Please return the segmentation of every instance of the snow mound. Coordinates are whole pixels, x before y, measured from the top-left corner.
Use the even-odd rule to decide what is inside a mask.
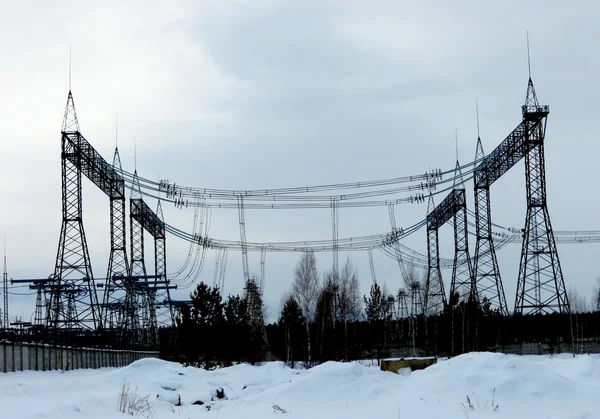
[[[187,417],[252,418],[262,418],[275,414],[285,414],[295,418],[368,418],[372,417],[409,418],[559,418],[582,419],[600,418],[600,356],[520,356],[489,353],[472,353],[441,361],[431,367],[403,375],[399,375],[364,366],[357,362],[344,363],[328,362],[308,370],[292,370],[279,361],[260,366],[238,365],[213,371],[207,371],[155,359],[141,360],[121,369],[84,370],[65,372],[21,372],[0,375],[0,403],[3,413],[2,418],[34,418],[60,419],[70,417],[99,419],[127,417],[117,411],[117,397],[124,382],[141,397],[147,395],[156,419]],[[224,392],[225,398],[215,397],[220,389]]]

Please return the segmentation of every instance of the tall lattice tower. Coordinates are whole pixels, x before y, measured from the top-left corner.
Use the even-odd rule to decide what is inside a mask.
[[[531,76],[529,78],[525,103],[522,107],[522,116],[527,128],[525,141],[531,149],[525,156],[525,167],[527,194],[527,211],[515,305],[515,314],[564,313],[570,313],[570,308],[561,267],[547,207],[544,151],[544,144],[546,125],[546,118],[549,112],[549,106],[541,106],[538,101]]]
[[[139,318],[140,306],[140,300],[146,298],[147,290],[139,286],[137,278],[146,278],[147,274],[145,263],[144,250],[144,233],[142,225],[132,216],[133,202],[134,199],[141,199],[141,190],[136,170],[132,182],[132,187],[130,197],[130,269],[131,277],[126,280],[126,294],[125,301],[121,316],[121,330],[127,331],[124,335],[129,335],[135,342],[146,341],[146,336],[141,336],[146,333],[149,322],[149,313],[142,309],[142,319]]]
[[[398,323],[399,329],[399,335],[400,339],[404,339],[405,329],[403,320],[409,318],[410,313],[408,306],[408,294],[404,288],[400,288],[397,295],[397,314],[396,316],[399,321]]]
[[[474,189],[476,226],[476,239],[475,254],[473,270],[479,299],[487,298],[491,303],[495,307],[504,315],[508,315],[508,311],[504,291],[497,260],[492,235],[491,205],[490,198],[490,185],[487,181],[480,185],[476,183]],[[475,175],[479,171],[484,174],[486,167],[481,167],[484,156],[485,157],[480,136],[478,135],[475,158]]]
[[[106,278],[103,306],[103,324],[105,328],[113,329],[119,324],[118,313],[120,312],[119,305],[125,298],[125,286],[122,280],[117,280],[116,277],[125,277],[130,275],[129,264],[126,247],[126,233],[124,180],[119,176],[115,176],[112,182],[119,182],[112,188],[121,190],[122,194],[115,194],[110,197],[110,241],[111,247]],[[122,167],[118,148],[115,147],[113,162],[113,168],[117,173],[121,173]]]
[[[415,317],[419,315],[423,314],[423,308],[422,291],[421,284],[417,281],[413,281],[410,287],[411,297],[410,295],[411,303],[411,309],[410,313],[411,317]]]
[[[397,307],[397,318],[400,319],[408,318],[410,314],[408,307],[408,295],[405,289],[401,288],[398,292],[397,299],[398,304]]]
[[[40,327],[45,324],[45,320],[43,316],[45,310],[47,306],[45,291],[45,284],[34,284],[34,288],[36,289],[36,305],[34,319],[34,325]]]
[[[167,279],[166,256],[166,235],[154,236],[155,258],[155,273],[157,277],[155,280],[155,287],[151,292],[149,300],[150,304],[149,309],[150,321],[152,328],[152,342],[158,345],[158,324],[169,324],[173,325],[175,321],[174,314],[170,300],[169,280]],[[160,199],[157,204],[156,215],[159,221],[164,224],[164,216]]]
[[[51,295],[48,313],[46,317],[48,327],[55,330],[60,328],[91,329],[96,329],[101,322],[95,284],[82,219],[82,153],[80,147],[82,138],[76,113],[72,93],[69,91],[61,132],[62,139],[61,154],[62,188],[62,224],[51,290]],[[66,290],[80,287],[84,287],[87,292],[79,294],[86,299],[80,306],[76,306],[69,296],[69,301],[63,301],[67,295]],[[77,309],[82,306],[81,311]]]
[[[393,295],[388,295],[385,302],[384,312],[384,316],[386,320],[390,321],[395,320],[397,320],[396,301],[396,300]]]
[[[436,314],[442,311],[446,305],[446,299],[440,266],[438,232],[438,228],[427,228],[428,268],[423,306],[423,311],[425,315]],[[427,213],[429,214],[433,211],[435,207],[432,194],[430,193]]]
[[[455,250],[450,292],[450,299],[454,298],[454,295],[458,295],[458,299],[464,301],[477,298],[477,289],[469,252],[466,196],[461,168],[458,159],[456,163],[454,189],[462,192],[456,196],[461,197],[454,202],[456,206],[453,217],[454,237]]]

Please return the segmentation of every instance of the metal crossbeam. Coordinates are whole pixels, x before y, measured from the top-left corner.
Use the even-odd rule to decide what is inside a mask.
[[[529,120],[524,120],[498,145],[496,149],[489,154],[475,169],[474,174],[474,181],[476,189],[488,187],[491,185],[522,159],[536,145],[531,142],[526,140],[532,132],[538,128],[549,112],[548,106],[540,106],[538,112],[532,113]]]
[[[441,203],[432,210],[427,216],[428,258],[428,275],[425,296],[425,304],[426,314],[440,310],[446,303],[441,275],[439,259],[438,229],[452,218],[454,229],[454,241],[455,247],[453,268],[450,292],[450,301],[456,296],[460,300],[466,300],[477,296],[476,284],[474,279],[468,245],[468,235],[466,205],[466,193],[464,188],[452,190]],[[431,301],[436,301],[437,307],[432,307]]]
[[[431,213],[427,215],[427,230],[436,230],[438,229],[456,215],[458,211],[466,206],[465,189],[453,189],[440,204],[437,205]]]
[[[156,239],[165,239],[165,224],[142,199],[131,199],[130,201],[131,217],[141,224],[142,228],[152,235]]]
[[[67,142],[67,147],[73,151],[65,156],[78,170],[89,179],[101,190],[108,196],[112,198],[125,198],[124,185],[124,180],[115,170],[112,165],[108,163],[78,131],[63,133],[63,140]]]

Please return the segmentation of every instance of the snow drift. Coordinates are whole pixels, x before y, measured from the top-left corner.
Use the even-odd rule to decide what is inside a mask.
[[[235,418],[260,418],[281,415],[297,418],[558,418],[582,419],[600,418],[600,356],[522,356],[485,353],[471,353],[440,362],[426,369],[402,376],[354,363],[329,362],[307,370],[291,370],[279,361],[256,367],[243,364],[210,372],[154,359],[141,360],[121,369],[83,370],[63,372],[19,372],[0,375],[0,418],[131,418],[117,410],[119,391],[125,381],[141,396],[147,395],[155,419],[204,417]]]

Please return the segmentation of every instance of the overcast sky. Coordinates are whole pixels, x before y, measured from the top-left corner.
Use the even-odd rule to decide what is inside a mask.
[[[69,84],[69,43],[73,44],[72,87],[82,133],[109,162],[115,146],[115,111],[119,114],[118,143],[125,171],[134,171],[133,137],[137,138],[137,169],[141,176],[203,187],[242,189],[283,187],[376,179],[423,173],[431,168],[450,169],[455,163],[454,126],[458,127],[459,158],[464,164],[472,160],[477,136],[474,100],[479,99],[482,141],[488,153],[519,124],[527,85],[526,30],[530,35],[533,78],[541,104],[551,105],[546,140],[546,160],[549,210],[555,230],[598,229],[598,199],[594,183],[599,147],[595,125],[598,88],[600,2],[594,1],[420,1],[175,1],[118,1],[1,2],[0,42],[3,58],[0,70],[1,113],[0,174],[3,187],[0,228],[7,238],[10,278],[47,277],[53,270],[61,223],[60,130]],[[255,211],[246,212],[248,241],[328,239],[332,236],[329,210]],[[90,181],[84,181],[84,221],[95,277],[105,277],[109,251],[109,201]],[[522,161],[492,187],[493,221],[504,226],[523,227],[525,216],[524,169]],[[558,245],[567,287],[589,294],[600,269],[597,263],[598,244]],[[298,254],[267,254],[265,299],[272,318],[277,314],[281,295],[289,288]],[[340,210],[340,238],[389,231],[387,207]],[[509,307],[513,307],[521,245],[513,244],[497,253]],[[214,210],[211,237],[239,240],[236,210]],[[397,262],[375,251],[376,278],[393,291],[402,285]],[[225,292],[241,294],[243,285],[240,253],[229,252]],[[175,272],[186,259],[188,244],[168,237],[168,271]],[[426,204],[397,206],[398,226],[409,226],[425,217]],[[185,230],[192,230],[193,210],[164,207],[166,222]],[[366,253],[351,254],[366,294],[371,281]],[[11,315],[30,317],[35,307],[31,298],[13,296]],[[452,228],[446,225],[441,231],[441,257],[453,257]],[[405,244],[426,253],[424,230],[407,239]],[[208,252],[202,279],[211,284],[214,270],[214,253]],[[320,271],[331,268],[331,254],[317,255]],[[250,271],[260,273],[260,256],[251,254]],[[473,208],[472,184],[468,185],[468,205]],[[185,298],[190,290],[176,292],[175,298]],[[448,289],[451,271],[442,272]]]

